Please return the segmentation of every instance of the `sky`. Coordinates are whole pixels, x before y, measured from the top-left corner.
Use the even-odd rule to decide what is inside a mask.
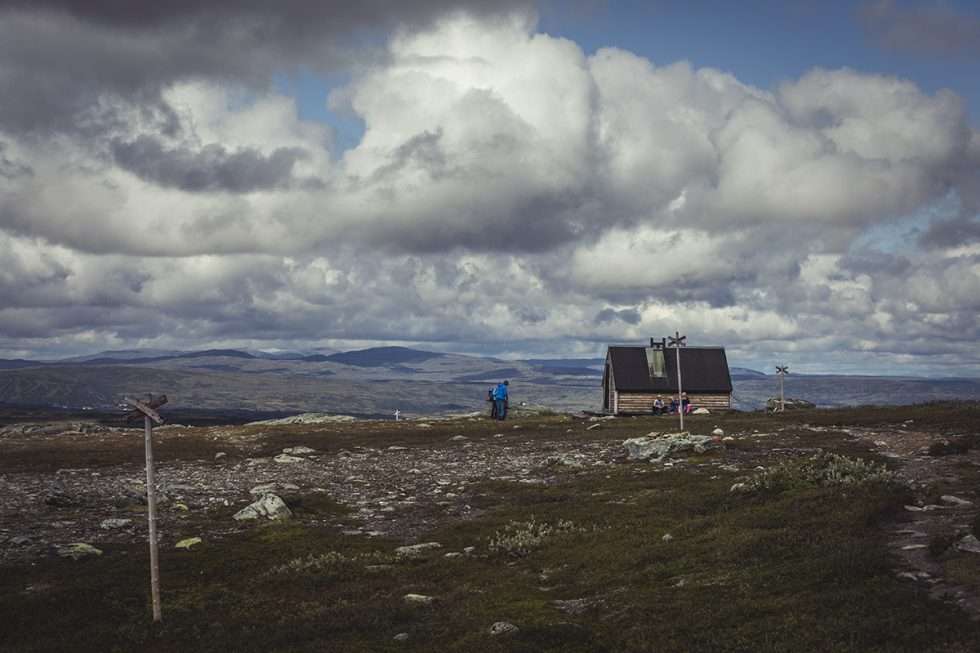
[[[724,345],[731,363],[769,371],[778,363],[806,373],[980,376],[980,54],[980,4],[961,2],[782,3],[420,0],[309,3],[302,0],[144,3],[109,0],[0,0],[0,357],[54,358],[111,349],[236,347],[269,350],[349,349],[390,344],[507,357],[601,357],[606,346],[682,332],[691,345]]]

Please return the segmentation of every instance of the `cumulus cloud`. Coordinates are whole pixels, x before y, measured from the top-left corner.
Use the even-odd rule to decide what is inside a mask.
[[[538,33],[528,12],[488,16],[442,11],[439,3],[424,4],[418,20],[388,16],[378,24],[400,24],[383,55],[350,70],[350,82],[323,100],[362,119],[365,134],[353,148],[338,153],[328,126],[301,119],[294,99],[252,82],[221,44],[267,15],[264,3],[247,4],[240,20],[207,42],[194,29],[221,24],[225,9],[183,2],[173,16],[150,12],[133,23],[112,4],[51,3],[44,10],[6,9],[20,28],[47,38],[69,24],[137,46],[143,37],[168,51],[189,41],[213,55],[196,54],[129,86],[115,79],[67,94],[43,124],[0,114],[0,350],[17,351],[58,341],[64,347],[248,342],[397,341],[505,351],[596,353],[605,342],[643,339],[681,329],[696,343],[723,343],[743,357],[848,352],[863,361],[957,361],[978,370],[980,251],[975,249],[980,141],[961,99],[947,90],[930,95],[906,80],[845,70],[814,70],[775,89],[758,89],[726,73],[681,62],[660,66],[621,49],[602,49],[588,56],[575,42]],[[296,11],[295,22],[272,22],[257,47],[267,76],[338,43]],[[911,218],[922,223],[903,251],[873,238]],[[16,69],[43,71],[23,57],[0,65],[0,89],[19,87]],[[372,25],[370,4],[344,18],[352,27]],[[98,66],[100,58],[80,49],[77,55]]]

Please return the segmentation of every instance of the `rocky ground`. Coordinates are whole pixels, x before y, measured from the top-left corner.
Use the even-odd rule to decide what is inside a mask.
[[[576,415],[520,416],[509,422],[493,422],[481,416],[395,422],[323,420],[288,424],[260,423],[238,427],[163,427],[155,430],[161,549],[168,550],[194,537],[209,545],[232,544],[256,530],[255,522],[235,519],[236,514],[261,496],[274,493],[290,508],[292,523],[333,532],[352,541],[383,541],[402,546],[428,542],[433,532],[492,516],[506,496],[494,493],[500,488],[538,488],[561,492],[571,482],[591,483],[627,474],[641,484],[644,475],[684,473],[731,496],[729,488],[777,465],[827,450],[885,461],[908,491],[903,508],[879,526],[887,538],[893,576],[926,592],[933,600],[956,606],[972,619],[980,618],[980,545],[974,537],[980,504],[980,448],[949,446],[976,436],[975,408],[964,419],[947,423],[931,414],[900,421],[901,411],[882,421],[881,415],[816,411],[796,416],[703,416],[688,425],[710,445],[641,463],[631,459],[624,441],[647,433],[669,431],[674,424],[665,418],[613,419]],[[0,568],[21,570],[26,596],[46,585],[22,570],[65,556],[80,559],[95,554],[81,543],[109,556],[131,554],[147,539],[142,429],[82,422],[11,424],[0,429]],[[589,494],[610,506],[635,506],[653,491],[634,488],[618,497],[605,486]],[[592,599],[572,596],[570,605],[587,609]],[[448,548],[439,555],[462,555]]]

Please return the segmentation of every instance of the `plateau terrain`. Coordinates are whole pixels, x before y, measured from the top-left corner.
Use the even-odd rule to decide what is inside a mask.
[[[980,403],[950,402],[912,406],[690,416],[685,434],[677,434],[675,420],[664,417],[617,418],[521,409],[503,423],[474,413],[396,421],[317,415],[236,425],[166,426],[155,429],[163,622],[150,621],[142,430],[111,418],[4,413],[0,444],[0,650],[9,651],[778,651],[976,651],[980,645],[980,493]]]

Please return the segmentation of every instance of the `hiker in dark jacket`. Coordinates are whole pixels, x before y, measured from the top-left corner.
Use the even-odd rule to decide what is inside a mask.
[[[505,381],[497,385],[493,393],[497,420],[505,420],[508,406],[508,387],[509,383],[506,379]]]
[[[490,404],[490,419],[496,419],[497,415],[497,405],[495,399],[495,386],[492,386],[488,389],[487,400]]]

